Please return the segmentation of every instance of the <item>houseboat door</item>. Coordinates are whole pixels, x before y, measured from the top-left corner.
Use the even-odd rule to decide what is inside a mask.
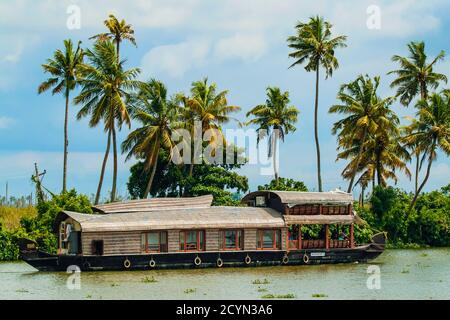
[[[80,247],[81,237],[81,232],[77,231],[71,231],[68,238],[69,247],[68,245],[68,253],[71,254],[80,254],[81,252],[80,253],[81,245]]]

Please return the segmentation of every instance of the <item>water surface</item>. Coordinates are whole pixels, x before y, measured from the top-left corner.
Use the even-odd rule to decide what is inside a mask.
[[[258,299],[270,294],[277,296],[294,295],[296,299],[450,299],[450,247],[440,249],[400,250],[388,250],[375,260],[368,264],[352,264],[305,266],[280,266],[276,267],[173,270],[166,270],[107,272],[81,272],[81,290],[68,290],[67,283],[69,275],[65,273],[39,272],[22,262],[0,263],[0,299]],[[370,264],[380,267],[381,286],[380,290],[369,290],[366,285],[368,277],[367,269]],[[258,280],[264,284],[254,284]]]

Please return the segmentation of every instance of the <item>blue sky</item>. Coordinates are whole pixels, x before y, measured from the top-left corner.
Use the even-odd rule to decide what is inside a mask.
[[[341,66],[329,80],[321,79],[319,128],[322,156],[324,190],[347,186],[340,176],[344,161],[335,162],[336,139],[329,130],[337,117],[327,113],[329,107],[336,102],[336,94],[341,84],[353,80],[358,74],[381,75],[382,82],[380,94],[386,96],[395,93],[388,87],[392,77],[385,74],[396,66],[389,60],[393,54],[406,55],[406,43],[424,39],[429,56],[435,56],[441,49],[450,52],[448,33],[450,26],[450,1],[417,1],[413,0],[385,1],[310,1],[282,0],[210,1],[202,0],[164,1],[96,1],[92,0],[52,1],[19,1],[0,2],[0,136],[0,195],[4,195],[4,187],[7,180],[11,195],[29,194],[33,189],[30,179],[34,162],[47,171],[44,183],[50,190],[57,191],[61,189],[64,102],[62,97],[49,94],[37,95],[37,87],[45,78],[40,66],[65,39],[82,40],[84,46],[91,46],[89,37],[104,30],[103,21],[111,12],[134,26],[138,48],[125,42],[120,53],[128,60],[127,67],[141,67],[143,80],[154,77],[164,81],[172,93],[188,90],[191,82],[206,76],[221,89],[229,89],[229,103],[242,106],[241,119],[246,111],[265,100],[265,87],[274,85],[290,92],[292,103],[300,109],[300,115],[296,132],[288,137],[280,150],[280,176],[303,180],[311,190],[316,188],[315,153],[313,135],[313,115],[314,75],[305,72],[302,67],[287,70],[290,63],[285,39],[292,34],[296,21],[305,21],[310,15],[321,14],[333,24],[335,33],[348,35],[348,47],[337,52]],[[89,128],[86,121],[75,121],[75,115],[79,107],[71,105],[69,131],[69,161],[68,186],[87,194],[95,193],[106,137],[101,128]],[[433,165],[431,177],[426,190],[436,189],[450,182],[450,160],[441,153]],[[269,181],[270,177],[259,175],[259,167],[247,165],[241,170],[249,179],[251,188]],[[375,3],[381,10],[381,29],[367,29],[367,8]],[[119,193],[125,195],[129,169],[134,160],[124,163],[122,156],[119,166]],[[70,30],[66,25],[71,4],[80,7],[81,28]],[[399,116],[412,115],[415,110],[411,107],[407,109],[396,103],[393,107]],[[450,56],[435,69],[450,76]],[[398,186],[411,191],[413,183],[401,174]],[[104,196],[111,184],[111,167],[109,167],[104,187]],[[124,129],[120,134],[121,141],[129,131]]]

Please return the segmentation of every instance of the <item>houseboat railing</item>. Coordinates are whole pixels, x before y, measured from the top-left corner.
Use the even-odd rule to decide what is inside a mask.
[[[350,214],[352,209],[350,205],[298,205],[290,208],[285,208],[285,214],[290,215],[320,215],[318,214],[325,215],[343,215]]]
[[[299,240],[288,240],[288,247],[290,250],[303,249],[324,248],[325,248],[326,245],[325,240],[301,240],[301,247],[299,246],[300,242]],[[348,240],[338,240],[330,239],[329,242],[329,247],[332,248],[350,248],[350,241]]]

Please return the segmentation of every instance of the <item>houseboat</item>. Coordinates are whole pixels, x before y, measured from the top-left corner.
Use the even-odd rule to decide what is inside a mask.
[[[354,225],[364,223],[352,209],[352,195],[341,191],[323,192],[259,191],[247,194],[242,200],[242,206],[211,206],[213,198],[209,195],[189,198],[157,198],[99,205],[93,207],[94,215],[67,211],[59,212],[54,222],[54,230],[58,235],[58,254],[52,254],[41,251],[35,242],[27,239],[20,239],[20,250],[22,259],[40,271],[65,271],[70,266],[77,265],[82,271],[107,270],[123,270],[177,268],[280,265],[364,262],[377,257],[384,251],[385,235],[381,233],[374,236],[370,244],[356,245],[354,239]]]

